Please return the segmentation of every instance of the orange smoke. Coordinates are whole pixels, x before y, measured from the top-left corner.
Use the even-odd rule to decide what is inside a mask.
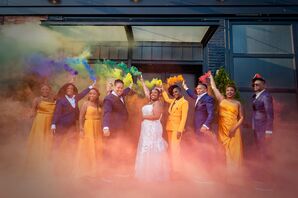
[[[180,82],[183,82],[184,80],[183,76],[182,75],[178,75],[178,76],[169,77],[167,80],[167,84],[170,86]]]

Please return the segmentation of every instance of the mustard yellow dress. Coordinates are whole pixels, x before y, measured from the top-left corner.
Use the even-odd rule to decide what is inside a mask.
[[[38,103],[36,115],[28,138],[27,151],[26,168],[31,171],[35,171],[43,169],[49,165],[49,158],[53,141],[53,136],[50,129],[51,127],[51,123],[55,107],[55,102],[41,101]]]
[[[224,98],[219,105],[219,129],[218,133],[219,139],[223,146],[224,146],[226,158],[226,163],[228,168],[233,169],[238,168],[241,166],[243,159],[242,141],[240,128],[237,129],[234,136],[233,137],[229,137],[229,133],[230,129],[236,125],[238,121],[238,105],[229,101],[225,99]]]
[[[74,170],[74,176],[78,178],[85,177],[96,177],[99,173],[99,164],[102,157],[102,128],[101,124],[102,112],[101,108],[97,108],[92,106],[88,106],[86,112],[85,116],[84,129],[84,136],[80,138],[78,145],[76,160]]]

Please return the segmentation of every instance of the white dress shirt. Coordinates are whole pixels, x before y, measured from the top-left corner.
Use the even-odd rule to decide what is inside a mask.
[[[197,95],[196,103],[195,101],[195,106],[196,106],[198,102],[203,96],[207,94],[207,92],[204,93],[199,95]]]
[[[66,98],[69,102],[74,109],[76,104],[75,103],[75,95],[72,97],[68,97],[70,96],[65,95]],[[51,127],[51,129],[56,129],[56,124],[52,124]]]
[[[118,96],[115,91],[112,91],[112,94],[117,97],[119,97],[122,102],[124,103],[124,100],[122,96]]]
[[[198,102],[203,96],[207,94],[207,92],[204,93],[199,95],[198,96],[196,100],[195,105],[196,106]],[[209,127],[204,124],[202,126],[209,130]]]
[[[68,97],[70,96],[65,95],[66,98],[70,103],[73,108],[75,108],[75,95],[72,97]],[[51,127],[51,129],[56,129],[56,124],[52,124]],[[92,89],[93,87],[93,85],[91,85],[87,88]]]
[[[75,99],[75,95],[72,97],[68,97],[70,96],[65,95],[66,98],[70,103],[73,108],[75,108],[75,101],[76,103]]]
[[[195,101],[195,106],[196,106],[198,102],[203,96],[207,94],[207,92],[204,93],[199,95],[197,95],[196,103]],[[209,127],[204,124],[202,126],[209,130]],[[187,90],[188,90],[188,89],[187,88]]]
[[[259,96],[260,98],[260,96],[265,90],[264,88],[263,90],[257,93],[256,94],[256,100]]]

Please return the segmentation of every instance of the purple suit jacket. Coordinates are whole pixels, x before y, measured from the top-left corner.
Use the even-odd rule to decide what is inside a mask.
[[[253,124],[253,129],[254,129],[256,133],[262,133],[259,135],[264,135],[266,130],[272,131],[273,129],[274,112],[273,109],[273,99],[269,92],[265,90],[256,100],[256,94],[254,94],[252,100],[253,114],[252,118]]]
[[[79,117],[79,113],[78,102],[86,95],[87,95],[90,90],[91,89],[87,88],[80,93],[75,96],[75,108],[72,107],[70,103],[65,96],[57,100],[56,109],[55,107],[54,115],[52,120],[52,124],[55,124],[58,133],[64,131],[59,131],[61,130],[59,129],[64,130],[76,124],[76,119],[77,121]]]
[[[122,102],[119,97],[116,96],[111,93],[105,97],[103,103],[103,112],[104,110],[103,119],[103,127],[109,127],[110,132],[114,132],[118,130],[124,130],[128,119],[128,112],[125,103]],[[130,88],[126,88],[123,93],[122,95],[123,99],[131,90]]]
[[[205,94],[198,102],[195,107],[195,114],[194,118],[195,122],[195,128],[197,132],[200,128],[201,128],[203,124],[210,128],[211,126],[211,124],[214,118],[214,99],[207,94]],[[192,90],[188,89],[186,92],[189,96],[195,100],[197,100],[197,96],[198,97]]]

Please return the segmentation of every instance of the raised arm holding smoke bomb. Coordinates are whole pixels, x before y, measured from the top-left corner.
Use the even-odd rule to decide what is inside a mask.
[[[167,145],[166,141],[162,137],[163,132],[163,128],[160,121],[161,115],[162,117],[163,105],[160,100],[161,92],[160,88],[154,87],[150,90],[149,90],[144,81],[142,76],[140,76],[140,80],[143,86],[146,98],[150,101],[142,107],[142,114],[143,120],[141,125],[141,129],[138,146],[135,165],[135,177],[142,181],[156,181],[167,180],[169,177],[169,173],[170,167],[168,166]]]
[[[125,100],[125,96],[126,96],[131,92],[131,88],[134,84],[132,82],[129,87],[125,89],[124,88],[124,83],[121,79],[116,79],[114,82],[113,89],[105,98],[103,104],[104,113],[103,116],[103,132],[105,136],[110,136],[111,131],[115,131],[117,133],[122,133],[125,129],[126,123],[128,119],[128,113],[126,107]]]
[[[142,82],[143,89],[145,93],[146,99],[147,97],[149,101],[149,105],[153,105],[153,109],[151,114],[149,115],[143,115],[143,119],[152,120],[158,120],[162,117],[161,116],[163,109],[163,105],[161,101],[160,100],[161,93],[161,89],[157,87],[156,86],[151,89],[153,90],[149,90],[147,86],[146,86],[144,81],[142,75],[140,77],[141,84]]]
[[[218,89],[217,88],[214,80],[212,74],[210,74],[210,79],[211,87],[214,92],[215,95],[220,105],[223,100],[225,100],[230,101],[236,105],[238,109],[238,113],[237,117],[238,119],[234,126],[230,129],[229,134],[230,137],[233,137],[238,128],[240,127],[242,123],[244,118],[243,113],[242,107],[241,103],[234,98],[236,94],[236,87],[233,85],[227,85],[226,90],[226,97],[222,95]]]
[[[242,144],[242,140],[240,128],[244,119],[242,107],[241,103],[235,99],[236,92],[236,88],[234,84],[227,84],[225,92],[225,97],[217,88],[215,82],[211,73],[209,76],[212,89],[218,101],[219,106],[218,133],[219,140],[225,148],[227,166],[230,168],[239,168],[242,164],[243,159]]]
[[[55,133],[56,135],[57,130],[62,133],[69,130],[70,129],[75,130],[76,121],[79,119],[79,112],[78,103],[82,98],[86,96],[91,89],[95,86],[96,82],[96,80],[94,80],[92,85],[82,91],[82,92],[78,93],[78,90],[76,86],[72,83],[67,83],[60,88],[57,95],[57,102],[52,123],[51,129],[54,135]]]
[[[119,169],[119,164],[128,163],[127,160],[131,154],[127,150],[127,145],[130,145],[131,131],[128,127],[128,117],[129,115],[127,109],[125,100],[125,96],[128,95],[131,90],[129,87],[124,90],[124,82],[120,79],[115,79],[113,86],[113,90],[104,98],[103,105],[103,120],[102,131],[104,136],[106,136],[104,139],[106,147],[105,152],[108,153],[108,157],[107,161],[109,168],[113,168],[115,172],[121,172],[120,174],[128,175],[124,169]]]
[[[140,77],[140,80],[142,84],[143,88],[146,98],[150,99],[150,92],[144,81],[142,74]]]
[[[174,98],[170,98],[167,93],[163,90],[162,95],[165,101],[166,102],[170,104],[168,112],[169,112],[169,115],[167,121],[166,128],[168,136],[168,138],[170,146],[170,152],[172,160],[172,167],[174,171],[178,171],[179,167],[180,155],[180,143],[183,131],[184,131],[187,118],[188,111],[189,105],[187,100],[185,100],[182,94],[181,89],[177,84],[176,86],[177,78],[181,83],[180,79],[184,79],[183,78],[180,74],[178,77],[170,77],[168,80],[168,84],[171,85],[168,89],[169,94]],[[174,85],[170,83],[175,82]]]
[[[187,94],[194,100],[195,100],[195,113],[194,117],[195,129],[195,133],[200,136],[201,135],[205,134],[210,131],[212,120],[213,122],[214,116],[214,101],[212,97],[208,95],[207,90],[207,85],[205,81],[203,82],[199,81],[197,87],[195,88],[195,92],[189,89],[185,81],[183,81],[182,86],[186,91]]]

